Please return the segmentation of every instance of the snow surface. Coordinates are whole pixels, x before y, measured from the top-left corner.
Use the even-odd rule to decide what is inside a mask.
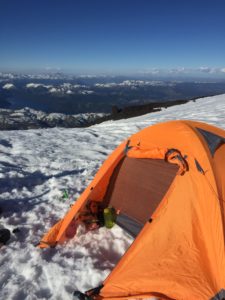
[[[116,225],[111,230],[104,228],[82,235],[82,227],[76,237],[63,247],[59,246],[54,249],[40,250],[34,246],[41,238],[44,233],[60,218],[64,216],[70,205],[76,199],[89,183],[102,163],[107,157],[121,142],[132,134],[154,123],[177,119],[192,119],[210,123],[225,129],[225,95],[204,98],[182,105],[170,107],[161,111],[130,119],[115,121],[110,121],[87,128],[77,129],[68,129],[60,128],[19,131],[0,131],[0,205],[4,211],[0,218],[0,224],[11,230],[17,228],[21,230],[17,233],[13,233],[9,243],[0,249],[0,299],[28,300],[39,299],[72,299],[72,292],[76,289],[83,291],[97,286],[103,281],[113,268],[133,240]],[[64,201],[62,197],[65,188],[72,197]]]

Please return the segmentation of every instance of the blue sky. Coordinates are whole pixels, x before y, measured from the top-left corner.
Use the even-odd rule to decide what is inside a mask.
[[[0,70],[17,70],[21,71],[36,70],[60,70],[78,73],[116,73],[161,72],[183,72],[207,74],[216,74],[225,77],[225,0],[110,0],[0,0]]]

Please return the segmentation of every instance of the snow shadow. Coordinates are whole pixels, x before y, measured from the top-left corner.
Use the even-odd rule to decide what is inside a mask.
[[[99,136],[99,134],[98,134],[94,131],[90,129],[87,129],[86,132],[87,132],[93,136],[93,137],[98,138]]]
[[[0,145],[1,145],[7,148],[12,148],[12,144],[8,141],[3,139],[1,140],[0,141]]]
[[[32,211],[33,210],[35,206],[42,204],[40,203],[44,203],[47,201],[42,200],[42,197],[50,192],[49,191],[48,189],[47,191],[39,195],[33,197],[27,198],[17,199],[19,198],[14,199],[0,200],[0,205],[2,209],[2,213],[1,216],[5,218],[9,218],[10,217],[14,214],[18,215],[19,218],[20,216],[20,224],[22,221],[22,216],[19,215],[24,214],[24,212]],[[11,224],[14,225],[19,225],[17,224]]]
[[[64,171],[60,173],[52,175],[46,175],[40,171],[39,170],[32,173],[27,172],[23,171],[20,172],[21,176],[10,177],[0,178],[0,193],[9,192],[9,193],[14,189],[21,190],[25,188],[30,191],[32,191],[36,186],[44,184],[44,183],[50,179],[55,178],[60,178],[62,177],[76,175],[85,171],[84,167],[83,169],[68,171]],[[16,168],[17,167],[11,164],[8,164],[8,167],[12,168]]]
[[[48,262],[48,263],[52,261],[53,257],[58,254],[58,248],[45,248],[47,249],[42,249],[40,253],[40,255],[44,261]]]
[[[31,244],[36,245],[38,237],[40,234],[40,232],[44,232],[45,224],[39,222],[40,209],[47,203],[43,199],[44,196],[49,193],[49,189],[47,191],[39,195],[33,197],[20,199],[14,199],[0,200],[0,204],[2,211],[0,222],[7,228],[11,231],[11,237],[8,243],[11,244],[15,242],[19,241],[20,245],[20,248],[27,248],[27,239],[29,239]],[[29,217],[28,212],[31,213],[32,219]]]
[[[22,171],[22,167],[18,166],[19,165],[13,164],[8,162],[0,161],[0,165],[5,168],[6,171],[11,171],[13,170]]]

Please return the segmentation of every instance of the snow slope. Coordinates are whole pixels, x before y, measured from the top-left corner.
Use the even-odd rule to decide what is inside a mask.
[[[110,230],[105,228],[83,235],[81,227],[79,234],[64,247],[41,250],[34,247],[46,231],[60,218],[64,216],[70,205],[80,194],[91,180],[102,163],[115,147],[132,134],[147,126],[159,122],[177,119],[192,119],[210,123],[225,129],[225,94],[201,99],[181,105],[168,108],[161,111],[130,119],[115,121],[110,121],[87,128],[66,129],[62,128],[44,129],[21,131],[6,131],[0,132],[0,205],[4,211],[0,218],[0,224],[12,230],[18,227],[20,232],[13,234],[9,244],[0,248],[0,299],[28,300],[39,299],[71,299],[73,290],[78,289],[82,291],[98,286],[110,272],[132,241],[133,240],[117,226]],[[61,195],[66,188],[71,196],[68,200],[64,201]]]

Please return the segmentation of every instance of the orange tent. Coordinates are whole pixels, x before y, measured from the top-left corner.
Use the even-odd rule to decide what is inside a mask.
[[[58,243],[63,243],[67,238],[65,234],[73,219],[89,200],[100,201],[104,207],[112,206],[119,211],[117,223],[135,237],[134,241],[105,281],[102,286],[87,293],[91,299],[142,299],[155,296],[161,299],[181,299],[185,300],[196,299],[225,299],[225,250],[224,246],[225,214],[225,131],[207,124],[191,121],[171,121],[149,127],[133,135],[116,149],[104,163],[91,183],[71,208],[64,218],[57,223],[43,238],[38,247],[54,246]]]

